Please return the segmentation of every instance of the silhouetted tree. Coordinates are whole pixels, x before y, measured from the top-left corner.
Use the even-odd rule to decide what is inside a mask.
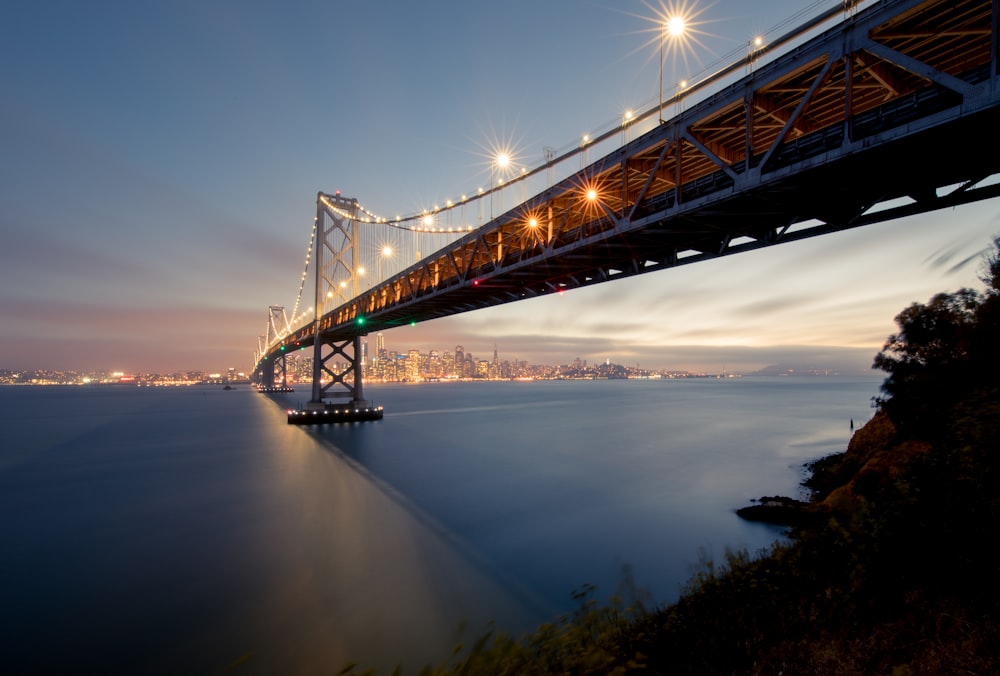
[[[873,367],[889,373],[881,388],[886,396],[877,401],[894,422],[902,436],[927,439],[940,419],[962,393],[962,389],[969,383],[977,312],[982,302],[982,295],[970,289],[963,289],[951,294],[938,294],[927,304],[914,303],[896,316],[895,320],[900,329],[898,333],[891,335],[874,361]]]
[[[938,294],[927,304],[914,303],[895,317],[900,332],[891,335],[874,361],[873,367],[887,372],[888,376],[881,387],[884,395],[875,401],[891,418],[903,438],[918,438],[930,441],[939,440],[954,407],[978,389],[993,386],[1000,371],[1000,284],[1000,238],[996,238],[992,253],[986,257],[982,279],[987,288],[984,293],[965,288],[950,294]]]

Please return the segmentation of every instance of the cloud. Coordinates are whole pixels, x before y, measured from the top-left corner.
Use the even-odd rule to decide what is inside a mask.
[[[795,363],[801,368],[831,368],[847,373],[866,373],[877,350],[873,346],[847,347],[824,345],[801,345],[755,346],[749,345],[690,343],[666,343],[651,336],[644,340],[637,340],[631,335],[611,332],[595,336],[573,335],[554,336],[544,332],[511,332],[500,335],[479,330],[487,324],[471,330],[467,322],[455,317],[436,320],[413,327],[400,328],[385,332],[386,349],[404,352],[413,348],[425,353],[431,350],[450,351],[458,344],[478,359],[490,359],[495,345],[501,359],[527,361],[533,364],[568,364],[578,357],[592,363],[607,360],[617,363],[655,368],[718,372],[724,364],[731,370],[753,371],[775,363]],[[367,339],[371,343],[375,338],[369,334]],[[885,339],[881,335],[878,345]]]
[[[59,236],[53,228],[39,225],[33,228],[21,227],[12,228],[5,236],[5,244],[0,267],[0,278],[5,289],[17,288],[30,293],[32,284],[46,285],[57,283],[62,284],[101,277],[119,279],[147,279],[151,272],[148,267],[118,253]],[[41,265],[40,261],[49,261],[49,265]]]
[[[91,338],[61,335],[52,337],[36,337],[4,338],[5,350],[9,351],[0,367],[13,370],[41,369],[87,371],[123,371],[131,373],[168,373],[198,370],[207,372],[220,371],[230,367],[246,372],[252,369],[252,350],[236,351],[224,343],[206,342],[181,344],[167,353],[150,348],[149,344],[126,337]]]
[[[0,339],[6,348],[2,367],[13,368],[43,367],[82,368],[97,364],[129,364],[129,368],[147,370],[213,369],[223,367],[219,362],[244,364],[251,361],[257,338],[266,328],[265,314],[245,310],[176,305],[168,306],[142,306],[94,302],[80,303],[57,300],[36,301],[0,296],[0,314],[6,318],[0,329]]]
[[[816,303],[816,298],[811,296],[804,296],[790,295],[769,298],[738,304],[730,311],[730,315],[735,318],[758,318],[776,314],[781,314],[791,311],[809,307],[814,307]]]
[[[942,270],[948,275],[956,275],[974,263],[981,263],[986,255],[993,250],[991,242],[984,245],[982,237],[977,233],[969,233],[963,237],[953,239],[948,243],[939,247],[926,257],[923,262],[927,269],[937,271]]]

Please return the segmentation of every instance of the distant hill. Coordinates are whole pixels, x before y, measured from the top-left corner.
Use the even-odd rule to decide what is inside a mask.
[[[772,364],[753,372],[747,373],[744,375],[757,376],[824,376],[843,375],[840,369],[832,366],[807,366],[788,364]]]

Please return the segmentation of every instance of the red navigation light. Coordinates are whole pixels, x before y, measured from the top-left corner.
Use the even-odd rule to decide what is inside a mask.
[[[480,281],[481,280],[477,279],[473,281],[473,286],[479,286]]]

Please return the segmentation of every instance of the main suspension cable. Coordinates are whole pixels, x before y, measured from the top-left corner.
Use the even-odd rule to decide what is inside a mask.
[[[308,276],[308,272],[311,261],[311,257],[316,240],[317,226],[315,219],[313,226],[305,259],[305,265],[300,281],[300,285],[290,321],[290,324],[295,324],[298,317],[298,313],[305,284]],[[287,329],[291,332],[291,325]]]

